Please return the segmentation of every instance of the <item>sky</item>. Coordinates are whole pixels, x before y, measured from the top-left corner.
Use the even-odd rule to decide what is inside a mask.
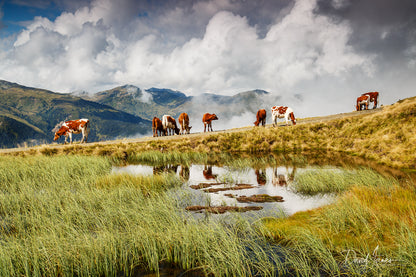
[[[79,92],[93,93],[128,84],[145,89],[153,87],[177,90],[191,96],[206,93],[229,95],[260,88],[280,97],[281,102],[269,104],[290,106],[302,117],[348,112],[355,109],[355,100],[360,94],[371,91],[380,91],[380,104],[388,105],[407,97],[416,96],[416,0],[162,0],[0,0],[0,79],[62,93]]]

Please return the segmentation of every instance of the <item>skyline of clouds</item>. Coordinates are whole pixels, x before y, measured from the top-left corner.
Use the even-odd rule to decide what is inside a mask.
[[[416,21],[414,17],[416,4],[409,1],[380,0],[376,6],[371,5],[372,0],[334,0],[330,1],[312,0],[267,0],[255,1],[233,0],[203,0],[147,1],[121,0],[66,1],[60,0],[52,2],[63,10],[54,17],[39,16],[28,22],[20,32],[0,39],[0,79],[64,93],[78,91],[96,92],[127,84],[146,89],[151,87],[168,88],[181,91],[188,95],[197,95],[205,92],[227,95],[254,89],[262,89],[283,97],[284,105],[295,105],[306,114],[318,114],[351,110],[356,96],[368,91],[380,90],[384,104],[390,104],[398,99],[413,96],[416,83]],[[47,2],[18,0],[21,5],[30,4],[47,7]]]

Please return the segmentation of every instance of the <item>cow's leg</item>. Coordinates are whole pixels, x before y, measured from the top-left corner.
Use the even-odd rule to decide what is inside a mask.
[[[206,122],[204,122],[204,132],[206,132]]]
[[[89,125],[88,123],[85,127],[85,138],[84,142],[87,143],[88,139],[89,131],[90,133]]]
[[[69,135],[70,143],[71,145],[72,143],[72,133],[71,132],[67,135]]]

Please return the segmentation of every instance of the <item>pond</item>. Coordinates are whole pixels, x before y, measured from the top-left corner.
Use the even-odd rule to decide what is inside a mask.
[[[192,204],[186,208],[191,211],[200,212],[209,211],[215,213],[223,213],[227,210],[221,209],[213,209],[212,207],[227,207],[238,211],[255,210],[251,212],[261,210],[263,214],[279,213],[283,213],[288,216],[300,211],[318,208],[329,203],[335,199],[333,195],[304,196],[294,191],[291,185],[294,182],[296,174],[303,171],[314,170],[313,167],[298,168],[290,166],[269,167],[258,169],[251,168],[239,169],[210,165],[194,164],[190,166],[176,165],[157,166],[139,165],[129,165],[121,167],[113,167],[113,173],[123,173],[147,175],[158,174],[164,172],[169,172],[174,173],[182,179],[184,183],[183,187],[194,197],[191,198]],[[337,170],[334,168],[328,168],[327,170]]]

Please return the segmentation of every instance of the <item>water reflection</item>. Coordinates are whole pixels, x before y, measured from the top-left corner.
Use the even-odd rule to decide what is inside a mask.
[[[203,172],[203,175],[206,180],[216,180],[217,176],[218,176],[217,174],[213,174],[212,171],[212,165],[204,165],[204,168],[202,172]]]
[[[260,185],[265,185],[267,183],[267,179],[266,170],[264,169],[256,169],[255,172],[257,179],[257,183]]]
[[[192,205],[229,206],[241,207],[250,206],[261,206],[265,212],[276,212],[283,211],[285,214],[290,215],[296,212],[320,207],[329,203],[333,200],[333,196],[328,195],[308,196],[303,196],[292,191],[291,184],[294,180],[296,173],[312,169],[310,168],[298,168],[285,166],[262,168],[235,169],[210,165],[193,165],[189,166],[177,165],[156,166],[134,165],[130,165],[125,167],[114,167],[112,171],[116,173],[125,172],[132,174],[159,174],[165,172],[170,172],[176,174],[184,180],[184,188],[195,196],[192,200]],[[274,197],[279,196],[283,198],[283,202],[269,202],[265,203],[249,202],[239,202],[239,199],[259,195],[266,195]]]
[[[294,181],[295,174],[296,170],[296,167],[292,167],[292,168],[285,167],[285,169],[284,171],[280,168],[275,167],[273,170],[272,183],[276,186],[287,186],[289,182],[290,183]]]

